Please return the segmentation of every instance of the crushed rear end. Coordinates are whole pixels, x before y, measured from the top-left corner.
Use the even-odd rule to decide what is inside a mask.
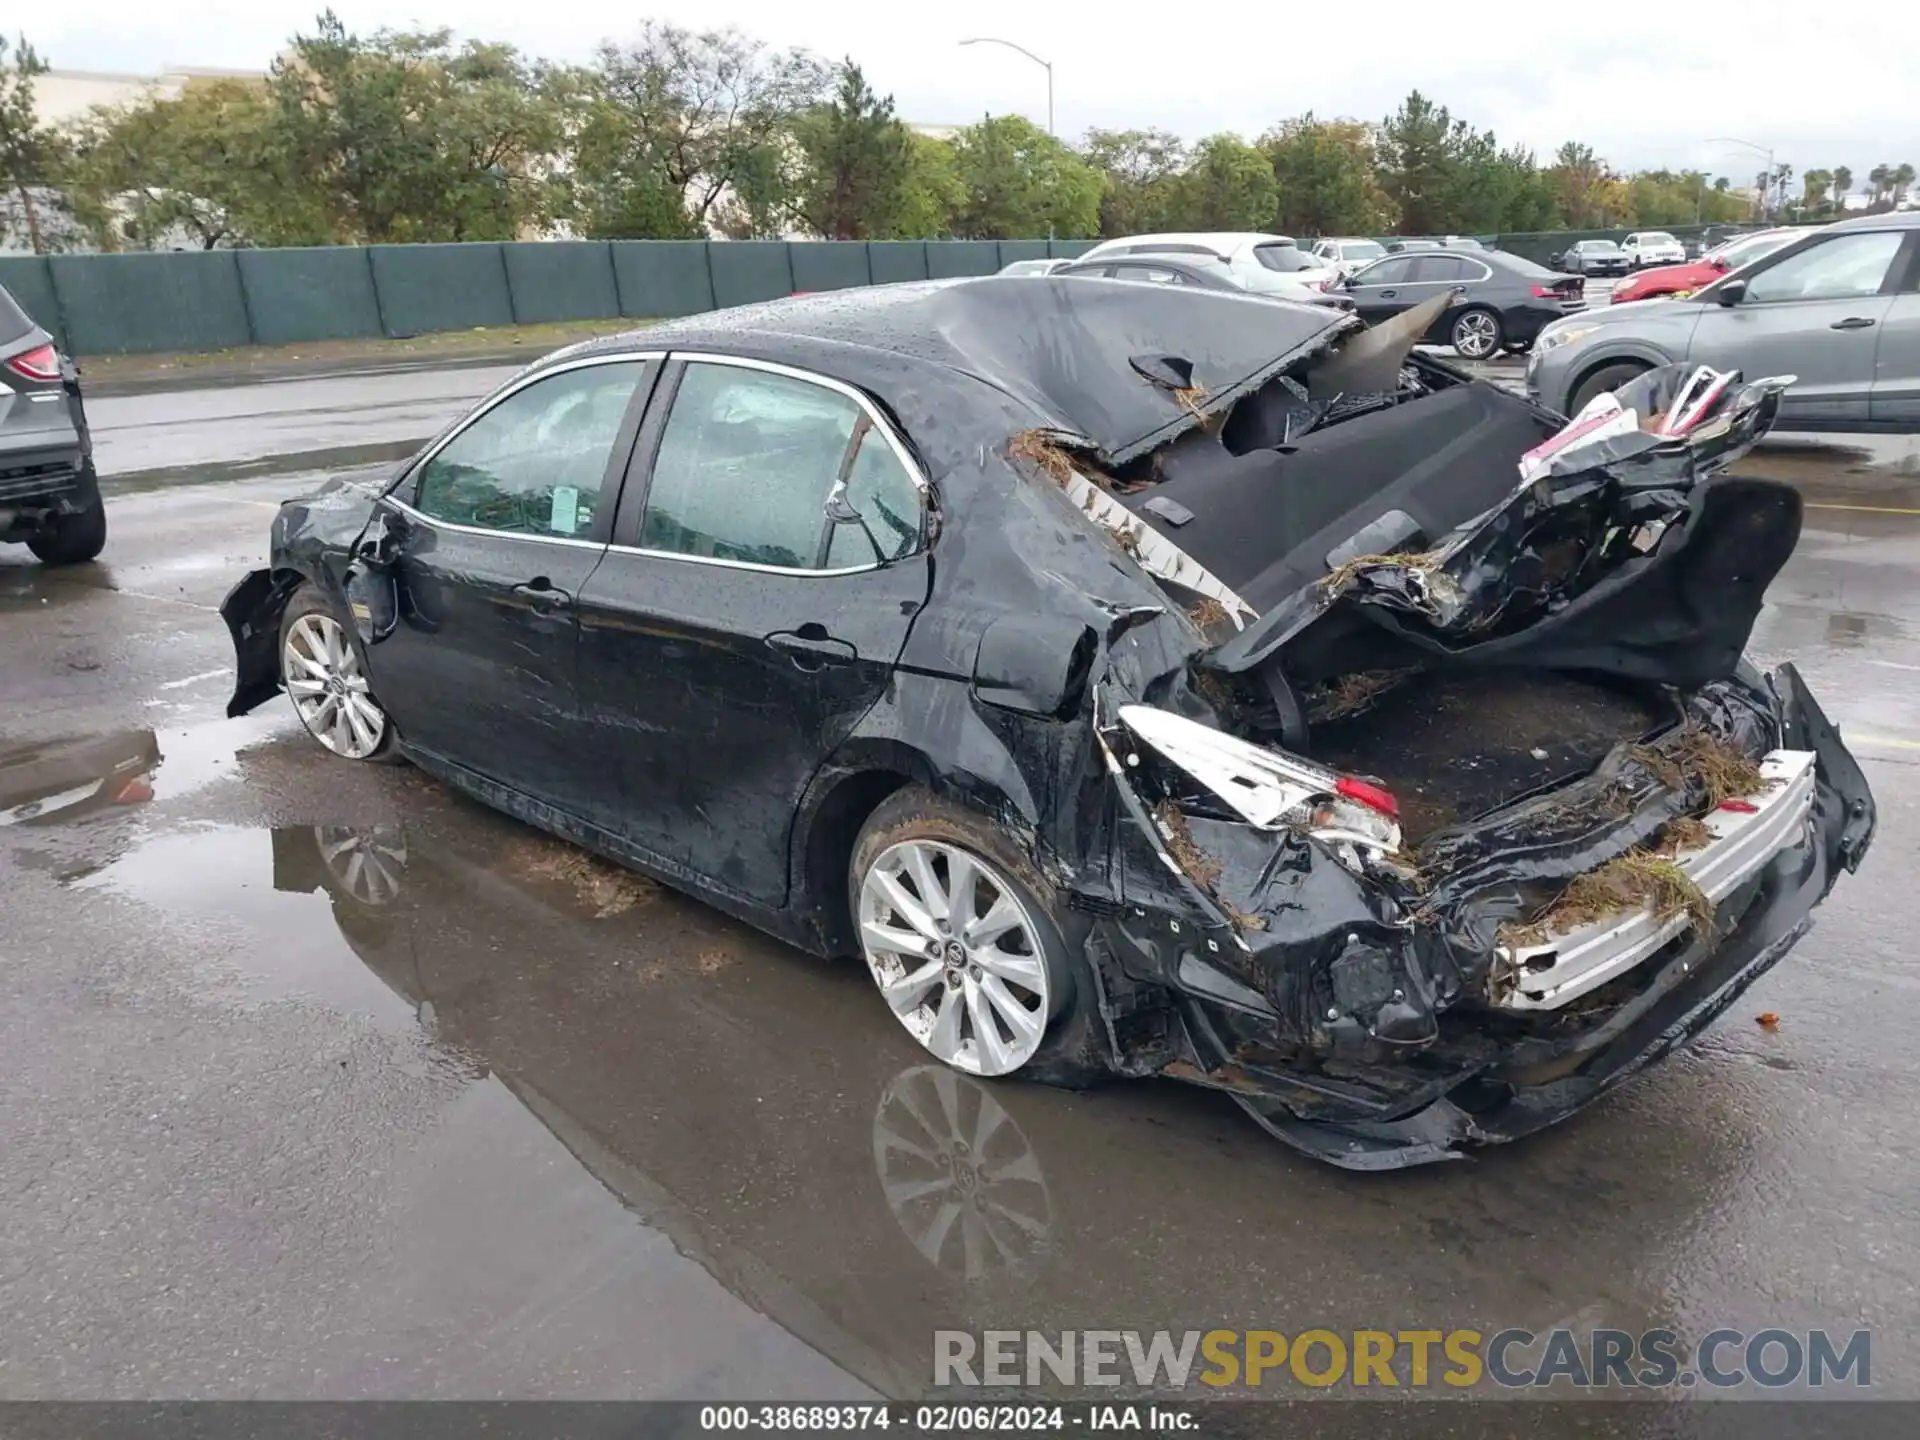
[[[1767,587],[1798,541],[1801,499],[1791,488],[1723,473],[1772,423],[1786,379],[1730,384],[1686,434],[1660,433],[1686,375],[1672,366],[1621,393],[1644,422],[1523,462],[1564,421],[1404,348],[1376,330],[1331,343],[1291,370],[1209,409],[1202,379],[1169,356],[1135,368],[1179,380],[1194,423],[1122,458],[1055,434],[1043,468],[1148,573],[1203,639],[1177,668],[1155,667],[1165,642],[1117,640],[1095,696],[1094,724],[1115,807],[1103,857],[1083,869],[1070,903],[1096,916],[1086,947],[1113,1062],[1124,1074],[1172,1076],[1227,1091],[1278,1138],[1343,1167],[1392,1169],[1519,1137],[1568,1116],[1699,1032],[1794,945],[1840,871],[1858,867],[1874,833],[1874,803],[1861,771],[1791,665],[1763,675],[1741,657]]]

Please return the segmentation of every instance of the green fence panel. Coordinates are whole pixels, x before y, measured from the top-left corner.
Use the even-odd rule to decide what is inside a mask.
[[[52,256],[48,263],[72,351],[82,355],[219,349],[249,344],[252,336],[234,250],[219,251]]]
[[[872,283],[867,246],[864,242],[821,241],[817,242],[791,242],[788,247],[793,287],[796,291],[819,291],[866,286]]]
[[[785,242],[773,241],[713,242],[708,253],[715,307],[722,308],[788,296],[796,288]]]
[[[0,283],[33,321],[54,336],[57,346],[68,349],[47,257],[26,255],[0,257]]]
[[[502,246],[508,286],[515,319],[523,324],[582,319],[616,318],[622,313],[608,242],[550,241],[509,243]]]
[[[875,241],[867,244],[868,260],[872,283],[883,284],[926,280],[929,276],[927,255],[928,241]]]
[[[1047,242],[1049,254],[1055,258],[1077,258],[1091,249],[1099,242],[1095,240],[1069,240],[1060,239]]]
[[[994,241],[935,241],[927,244],[929,277],[937,279],[952,278],[990,274],[999,269],[999,244]]]
[[[1022,260],[1037,260],[1049,258],[1049,246],[1046,240],[1003,240],[997,243],[1000,267]]]
[[[713,286],[708,264],[708,241],[654,241],[610,241],[610,250],[622,317],[656,319],[706,312],[714,307]]]
[[[236,251],[236,261],[256,343],[273,345],[305,341],[373,337],[383,333],[367,250],[343,246]]]
[[[477,327],[509,325],[515,321],[499,243],[431,243],[369,246],[373,277],[388,335],[401,336]]]

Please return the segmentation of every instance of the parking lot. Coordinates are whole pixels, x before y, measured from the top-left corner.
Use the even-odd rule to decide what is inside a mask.
[[[1920,1400],[1920,1194],[1912,936],[1920,911],[1920,443],[1777,443],[1742,464],[1803,488],[1808,528],[1754,636],[1761,660],[1795,660],[1861,757],[1880,804],[1880,835],[1862,876],[1837,888],[1812,935],[1691,1049],[1566,1126],[1474,1162],[1376,1178],[1335,1172],[1278,1147],[1219,1096],[1156,1081],[1072,1094],[1021,1083],[980,1083],[927,1063],[855,966],[824,964],[465,801],[411,769],[341,765],[306,742],[285,702],[227,721],[233,650],[215,607],[236,576],[261,562],[274,508],[332,470],[403,454],[514,367],[482,366],[102,396],[90,405],[113,531],[100,563],[46,572],[15,546],[0,558],[0,777],[39,754],[82,751],[134,779],[101,808],[71,821],[0,808],[0,874],[9,900],[0,981],[0,1170],[11,1222],[0,1235],[0,1396],[826,1397],[923,1392],[935,1329],[1582,1327],[1872,1329],[1874,1393]]]

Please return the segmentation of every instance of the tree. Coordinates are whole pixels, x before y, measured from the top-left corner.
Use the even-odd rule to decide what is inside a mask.
[[[12,66],[7,65],[8,40],[0,34],[0,192],[18,199],[32,252],[44,254],[49,245],[35,193],[55,183],[65,151],[55,130],[38,122],[34,97],[36,78],[50,68],[21,34],[17,39]]]
[[[1180,179],[1178,191],[1186,224],[1197,231],[1268,231],[1275,222],[1278,196],[1272,166],[1264,154],[1235,135],[1223,132],[1206,138],[1195,146],[1190,164]]]
[[[1558,204],[1560,224],[1572,229],[1589,229],[1610,226],[1621,214],[1611,202],[1614,180],[1604,162],[1598,159],[1591,147],[1577,142],[1569,141],[1561,145],[1549,174]]]
[[[989,117],[962,130],[954,141],[957,174],[963,198],[955,219],[957,233],[966,238],[995,239],[1030,238],[1049,234],[1083,238],[1098,233],[1101,176],[1070,148],[1021,116]]]
[[[1269,130],[1259,143],[1273,171],[1278,191],[1277,227],[1284,233],[1300,236],[1355,234],[1366,235],[1385,230],[1392,222],[1393,206],[1376,175],[1371,127],[1353,120],[1318,121],[1311,112]]]
[[[805,164],[797,210],[809,230],[826,238],[848,240],[889,237],[899,234],[902,209],[912,164],[912,149],[908,129],[895,117],[892,98],[875,96],[858,66],[849,59],[842,64],[839,91],[835,99],[801,116],[794,131]]]
[[[264,87],[234,79],[190,86],[174,99],[151,97],[122,108],[97,108],[74,127],[68,194],[78,218],[100,249],[118,249],[123,241],[155,249],[180,234],[206,250],[225,244],[326,244],[332,239],[318,191],[295,174]]]
[[[1396,113],[1383,121],[1374,134],[1380,184],[1390,200],[1398,228],[1408,234],[1435,233],[1447,230],[1447,189],[1452,169],[1451,139],[1453,123],[1449,113],[1414,89]]]
[[[1802,205],[1809,214],[1823,213],[1831,208],[1829,195],[1834,179],[1833,172],[1819,167],[1805,171],[1802,175]]]
[[[1878,206],[1889,184],[1890,168],[1884,164],[1878,164],[1869,172],[1868,177],[1871,188],[1871,205]]]
[[[1853,181],[1853,175],[1849,167],[1841,165],[1833,168],[1831,182],[1834,199],[1834,208],[1838,210],[1843,209],[1844,198],[1851,188]]]
[[[767,179],[769,147],[786,147],[799,116],[828,100],[833,85],[829,67],[803,50],[772,50],[734,28],[699,32],[650,19],[631,45],[602,44],[593,66],[575,81],[584,92],[582,116],[571,137],[571,170],[589,234],[633,234],[618,225],[618,217],[667,220],[661,196],[680,196],[685,218],[667,233],[701,233],[716,205],[751,168],[758,172],[749,179]]]
[[[456,52],[447,29],[353,35],[330,10],[319,17],[313,34],[294,37],[291,56],[275,63],[268,84],[281,140],[302,183],[311,188],[333,238],[347,242],[442,241],[512,239],[524,225],[542,225],[551,216],[555,194],[551,158],[560,138],[560,120],[540,72],[509,46],[470,42]]]
[[[1162,130],[1109,130],[1089,129],[1081,147],[1081,155],[1101,176],[1104,188],[1100,202],[1099,234],[1104,237],[1158,232],[1177,228],[1181,224],[1179,179],[1187,164],[1186,146],[1177,136]]]
[[[900,238],[940,238],[954,235],[958,216],[966,204],[967,192],[961,177],[957,148],[948,140],[909,133],[909,164],[896,231]]]
[[[1906,197],[1909,187],[1913,184],[1915,177],[1915,169],[1911,163],[1902,162],[1889,173],[1888,180],[1893,200],[1897,203]]]

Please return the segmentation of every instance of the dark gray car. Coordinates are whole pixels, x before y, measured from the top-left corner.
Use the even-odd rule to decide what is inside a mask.
[[[52,565],[78,563],[95,558],[104,546],[107,533],[75,365],[58,351],[50,334],[32,320],[5,289],[0,286],[0,542],[25,542],[40,561]]]
[[[1311,285],[1293,280],[1290,273],[1254,267],[1233,267],[1217,257],[1168,252],[1096,257],[1067,264],[1052,272],[1056,275],[1105,278],[1235,292],[1265,298],[1346,310],[1355,309],[1355,301],[1344,293],[1323,291]]]
[[[1592,239],[1575,242],[1550,262],[1559,269],[1584,276],[1599,275],[1626,275],[1632,267],[1631,258],[1615,241],[1604,239]]]
[[[1569,414],[1649,368],[1681,361],[1739,370],[1748,377],[1797,376],[1783,398],[1779,429],[1920,431],[1920,217],[1917,213],[1867,216],[1830,225],[1734,271],[1685,299],[1661,298],[1611,306],[1550,325],[1538,336],[1528,364],[1528,391],[1549,407]]]

